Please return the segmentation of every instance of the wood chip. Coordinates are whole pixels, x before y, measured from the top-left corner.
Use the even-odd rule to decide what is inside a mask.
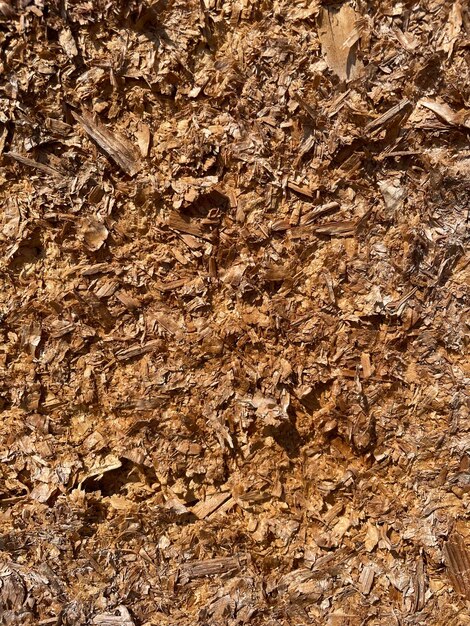
[[[357,225],[357,221],[346,220],[341,221],[330,222],[320,225],[313,227],[313,231],[318,234],[324,235],[337,236],[350,236],[354,234]]]
[[[185,578],[192,579],[201,577],[218,575],[218,576],[229,573],[233,574],[239,570],[241,566],[240,558],[230,557],[222,557],[218,558],[198,561],[194,561],[186,563],[181,566],[181,576]]]
[[[383,114],[377,118],[368,123],[365,128],[366,132],[369,132],[376,129],[387,125],[393,120],[400,114],[407,110],[411,113],[412,106],[410,101],[406,98],[388,110]]]
[[[83,110],[81,115],[72,110],[72,116],[76,119],[86,132],[123,171],[132,177],[139,172],[141,168],[140,157],[134,145],[125,137],[121,134],[111,132],[108,128],[89,112]]]
[[[348,3],[343,3],[340,7],[334,6],[326,6],[321,8],[319,18],[319,36],[324,56],[330,68],[343,80],[350,80],[358,74],[359,64],[356,58],[356,44],[359,37],[355,28],[355,24],[359,16]]]
[[[425,99],[420,100],[420,104],[432,111],[447,123],[452,125],[461,126],[470,129],[470,109],[462,109],[456,112],[453,111],[447,104]]]
[[[222,506],[230,497],[230,493],[223,492],[214,495],[199,503],[191,509],[194,514],[200,519],[203,519],[209,516]]]
[[[453,534],[445,543],[443,547],[443,554],[448,574],[453,587],[457,593],[465,597],[467,600],[470,599],[470,555],[462,536],[458,534]]]
[[[361,591],[364,595],[368,595],[372,588],[374,580],[374,570],[372,566],[365,566],[362,570],[359,580],[359,583],[361,587]]]
[[[43,172],[52,176],[62,178],[63,174],[54,168],[24,156],[15,152],[9,151],[11,152],[5,152],[5,155],[8,156],[25,165]]]

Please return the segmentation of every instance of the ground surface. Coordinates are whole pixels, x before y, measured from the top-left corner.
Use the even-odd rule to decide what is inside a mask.
[[[469,261],[465,251],[470,191],[470,15],[465,1],[365,2],[337,5],[295,1],[164,0],[157,2],[52,2],[0,2],[1,287],[0,292],[0,620],[2,624],[166,626],[468,624],[470,591],[468,333]]]

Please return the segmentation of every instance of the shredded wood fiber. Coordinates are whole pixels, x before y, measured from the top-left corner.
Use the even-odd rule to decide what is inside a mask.
[[[0,625],[195,626],[469,624],[470,575],[469,262],[467,245],[470,190],[470,10],[465,0],[322,2],[318,0],[149,0],[81,1],[5,0],[0,3]]]

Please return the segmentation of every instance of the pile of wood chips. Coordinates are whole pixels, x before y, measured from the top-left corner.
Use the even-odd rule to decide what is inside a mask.
[[[1,0],[0,5],[0,409],[0,625],[135,626],[470,625],[469,257],[466,251],[470,197],[470,8],[465,0],[353,0],[339,4],[317,0]]]

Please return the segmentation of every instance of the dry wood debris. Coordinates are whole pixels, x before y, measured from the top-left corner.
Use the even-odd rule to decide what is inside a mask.
[[[463,0],[378,1],[258,0],[81,1],[5,0],[0,3],[0,281],[0,624],[162,626],[468,624],[470,591],[469,261],[467,248],[470,189],[470,10]]]

